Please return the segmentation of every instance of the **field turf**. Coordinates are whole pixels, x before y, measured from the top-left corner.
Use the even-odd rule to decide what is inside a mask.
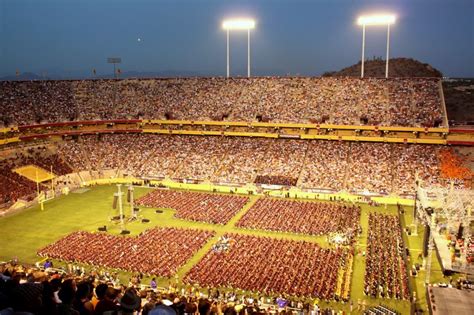
[[[117,215],[117,210],[112,210],[113,194],[116,190],[116,185],[111,186],[96,186],[82,193],[73,193],[45,202],[45,208],[42,212],[38,205],[0,219],[1,240],[0,245],[0,260],[9,260],[16,256],[20,262],[34,263],[42,258],[35,255],[36,251],[70,233],[77,230],[96,231],[99,226],[107,225],[109,233],[118,234],[121,226],[108,221],[109,216]],[[298,240],[305,240],[317,243],[321,246],[328,246],[325,237],[316,237],[289,233],[271,232],[256,230],[247,230],[235,227],[236,223],[259,197],[251,196],[249,202],[225,225],[217,225],[206,223],[181,220],[173,217],[175,211],[171,209],[166,209],[160,214],[155,213],[155,209],[141,207],[140,215],[150,220],[149,223],[134,222],[126,224],[126,229],[130,230],[132,236],[154,226],[203,229],[214,230],[217,234],[212,238],[177,272],[180,280],[205,254],[219,237],[227,233],[238,233]],[[355,315],[362,312],[356,311],[359,300],[368,306],[382,304],[389,306],[404,314],[408,314],[410,307],[408,302],[389,299],[374,299],[365,297],[363,293],[363,283],[365,267],[365,256],[357,254],[354,261],[354,267],[351,288],[351,300],[353,304]],[[357,253],[364,251],[366,246],[368,219],[368,214],[373,211],[383,213],[396,214],[396,207],[370,207],[362,204],[361,223],[363,232],[358,241],[356,248]],[[420,262],[417,257],[422,247],[422,230],[420,227],[418,236],[404,236],[411,253],[411,263]],[[426,279],[423,271],[415,278],[410,279],[415,289],[419,307],[426,310],[423,281]],[[434,253],[431,282],[444,281],[439,264]],[[319,306],[349,311],[349,303],[321,302]],[[149,188],[135,187],[135,199],[149,192]],[[410,225],[413,219],[411,210],[406,209],[404,216],[405,223]],[[129,273],[120,272],[122,283],[128,283]],[[159,279],[159,284],[165,288],[168,284],[170,279]],[[130,206],[124,199],[124,210],[127,216],[130,212]],[[61,262],[55,262],[55,266],[66,265]]]

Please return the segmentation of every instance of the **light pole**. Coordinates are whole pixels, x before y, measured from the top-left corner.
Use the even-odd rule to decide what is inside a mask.
[[[227,78],[229,77],[230,73],[230,43],[229,44],[230,31],[231,30],[227,29],[227,73]]]
[[[121,62],[121,58],[119,57],[111,57],[107,58],[107,60],[108,63],[112,63],[114,66],[114,78],[117,78],[116,68],[116,64],[120,64]]]
[[[364,76],[365,49],[365,32],[366,26],[374,26],[387,25],[387,39],[386,58],[386,62],[385,77],[388,78],[389,51],[390,29],[390,25],[395,23],[396,19],[395,15],[370,15],[366,16],[360,16],[357,21],[357,24],[362,26],[363,30],[362,39],[362,49],[361,72],[361,78],[365,77]]]
[[[362,58],[361,65],[361,78],[365,77],[364,76],[364,70],[365,52],[365,25],[366,24],[362,25],[363,29],[362,44],[362,55],[361,60]]]
[[[247,76],[250,77],[250,30],[255,28],[255,21],[252,19],[232,19],[230,20],[225,20],[222,25],[223,29],[227,31],[227,77],[231,76],[230,75],[230,30],[247,30],[248,39],[247,40],[247,52],[248,56],[247,61]]]

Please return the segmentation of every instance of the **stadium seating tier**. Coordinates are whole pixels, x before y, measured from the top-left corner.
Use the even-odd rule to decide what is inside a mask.
[[[280,123],[305,123],[316,122],[343,125],[425,126],[430,127],[440,125],[444,120],[441,99],[439,78],[399,78],[381,79],[371,78],[363,79],[344,77],[257,77],[232,79],[218,78],[190,78],[99,80],[45,81],[0,81],[0,123],[7,125],[22,125],[35,123],[80,120],[121,119],[167,119],[190,120],[264,121]]]

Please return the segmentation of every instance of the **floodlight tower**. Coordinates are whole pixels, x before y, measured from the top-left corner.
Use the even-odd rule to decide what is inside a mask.
[[[361,78],[365,77],[364,76],[364,72],[365,50],[365,30],[366,26],[374,26],[387,25],[387,39],[386,58],[386,62],[385,77],[388,78],[389,51],[390,43],[389,45],[390,33],[390,25],[395,23],[396,19],[395,15],[389,14],[387,15],[376,15],[360,16],[357,21],[357,24],[362,26],[363,30],[362,37],[362,47],[361,74]]]
[[[248,39],[247,42],[247,52],[248,56],[247,69],[247,76],[250,77],[250,30],[255,28],[255,21],[252,19],[233,19],[229,20],[224,20],[222,24],[223,29],[227,31],[227,77],[231,76],[230,75],[230,30],[247,30]]]

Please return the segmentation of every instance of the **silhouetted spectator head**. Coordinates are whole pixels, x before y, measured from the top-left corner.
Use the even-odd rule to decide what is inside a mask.
[[[13,307],[16,312],[28,312],[35,313],[39,312],[42,306],[42,294],[43,288],[41,284],[31,283],[25,283],[17,286],[12,292],[12,301]]]
[[[62,303],[66,304],[70,304],[73,302],[75,295],[77,287],[76,286],[75,280],[71,279],[66,279],[61,285],[61,287],[58,293],[58,296]]]
[[[101,283],[95,289],[95,293],[97,297],[98,300],[102,300],[105,296],[108,286],[107,284]]]

